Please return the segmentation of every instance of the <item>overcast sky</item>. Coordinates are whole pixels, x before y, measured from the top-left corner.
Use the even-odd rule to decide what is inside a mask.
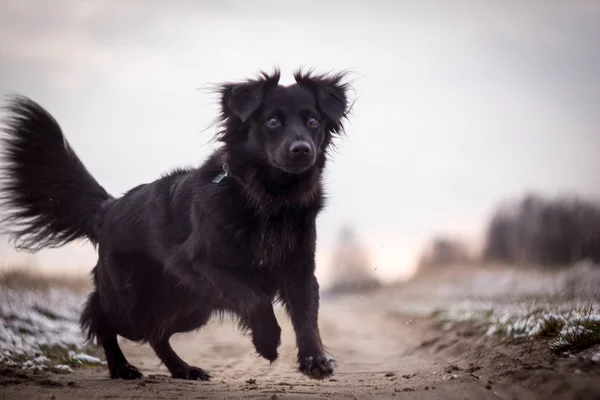
[[[282,69],[282,83],[291,83],[294,68],[315,66],[318,71],[349,69],[355,72],[356,106],[344,140],[326,172],[330,204],[319,220],[319,260],[322,273],[342,224],[351,223],[371,253],[380,277],[398,277],[410,272],[419,248],[436,233],[454,233],[475,239],[482,231],[484,221],[499,201],[531,190],[550,195],[569,192],[600,198],[600,1],[365,1],[343,2],[306,0],[301,2],[253,1],[33,1],[3,0],[0,4],[0,93],[19,92],[39,102],[57,118],[74,149],[95,177],[115,196],[140,183],[151,181],[173,166],[200,163],[212,149],[210,124],[216,113],[215,98],[198,88],[212,83],[244,78],[277,65]],[[90,247],[77,244],[58,251],[42,252],[33,260],[3,247],[1,260],[7,263],[21,261],[88,271],[96,258]]]

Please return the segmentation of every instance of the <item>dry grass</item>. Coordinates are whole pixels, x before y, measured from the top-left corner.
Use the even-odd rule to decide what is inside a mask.
[[[41,272],[41,271],[26,267],[13,267],[0,272],[0,284],[15,290],[46,290],[50,288],[63,288],[78,292],[85,292],[90,290],[91,286],[91,278],[83,276],[73,276],[50,274]]]

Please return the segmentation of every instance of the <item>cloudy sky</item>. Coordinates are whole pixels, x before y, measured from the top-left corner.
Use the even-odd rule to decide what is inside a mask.
[[[269,70],[276,64],[282,69],[284,83],[291,83],[293,70],[301,65],[322,71],[346,69],[354,70],[356,103],[347,134],[326,173],[330,202],[319,221],[319,268],[323,275],[339,231],[345,223],[352,224],[371,254],[380,277],[402,277],[411,272],[418,250],[433,234],[446,233],[477,239],[485,220],[499,201],[531,190],[550,195],[569,192],[600,198],[600,23],[600,1],[348,1],[168,1],[3,0],[0,4],[0,94],[18,92],[39,101],[57,118],[74,149],[98,180],[115,196],[140,183],[151,181],[173,166],[200,163],[212,149],[210,123],[216,114],[215,98],[200,89],[208,84],[251,76],[260,69]],[[87,272],[95,262],[92,248],[78,244],[32,256],[16,253],[3,243],[1,263],[20,262]]]

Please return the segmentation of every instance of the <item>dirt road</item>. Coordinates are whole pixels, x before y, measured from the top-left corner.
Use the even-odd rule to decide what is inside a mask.
[[[0,383],[0,399],[133,398],[176,398],[191,399],[214,398],[384,398],[398,397],[414,399],[561,398],[600,398],[600,372],[598,366],[572,359],[554,362],[544,351],[528,343],[499,344],[499,339],[485,336],[479,327],[466,323],[449,327],[438,321],[427,318],[414,319],[400,314],[381,311],[368,299],[355,296],[323,301],[320,321],[324,340],[330,351],[339,361],[335,377],[321,382],[309,380],[296,372],[294,361],[294,337],[287,317],[282,312],[278,316],[283,332],[280,360],[272,365],[255,355],[249,339],[242,336],[231,321],[216,321],[197,333],[182,335],[173,339],[173,346],[188,363],[208,369],[213,377],[212,382],[192,382],[171,379],[148,346],[124,342],[123,349],[130,361],[144,372],[145,378],[139,381],[114,381],[108,379],[106,367],[80,368],[70,374],[26,373],[5,370]]]

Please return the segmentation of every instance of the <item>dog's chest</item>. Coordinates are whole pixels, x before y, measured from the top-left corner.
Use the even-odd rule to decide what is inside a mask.
[[[254,268],[266,268],[279,267],[286,263],[289,256],[300,246],[303,234],[303,227],[296,221],[288,215],[282,215],[277,218],[263,219],[256,224],[256,228],[251,234],[251,241],[250,246]]]

